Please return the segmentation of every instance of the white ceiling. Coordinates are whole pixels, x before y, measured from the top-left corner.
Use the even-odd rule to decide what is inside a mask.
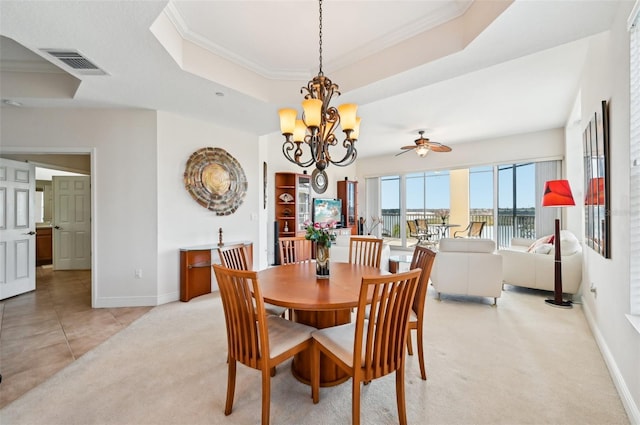
[[[362,125],[358,147],[360,157],[394,154],[417,137],[418,129],[425,129],[427,138],[454,147],[458,143],[564,126],[569,118],[590,39],[608,29],[621,0],[529,0],[505,1],[433,0],[323,1],[323,72],[341,87],[342,95],[332,103],[358,102]],[[25,107],[130,107],[170,111],[207,120],[260,135],[279,131],[277,109],[286,106],[299,107],[301,86],[318,72],[318,3],[312,0],[282,1],[62,1],[42,2],[1,0],[0,5],[0,35],[12,39],[0,41],[0,69],[3,75],[2,98],[18,101]],[[50,77],[62,77],[60,69],[42,62],[47,48],[76,49],[108,74],[104,76],[84,75],[65,69],[72,77],[63,83]],[[38,84],[20,85],[16,74],[37,78]],[[51,88],[38,90],[48,80],[57,81]],[[4,78],[11,71],[13,79]]]

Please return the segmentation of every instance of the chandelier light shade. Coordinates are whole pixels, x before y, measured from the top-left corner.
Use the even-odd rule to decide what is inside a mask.
[[[555,222],[554,247],[555,251],[554,264],[554,298],[545,300],[547,305],[564,308],[572,308],[572,302],[563,300],[562,278],[561,255],[561,245],[560,220],[556,217]],[[543,193],[542,207],[557,207],[574,206],[575,203],[568,180],[552,180],[546,182]]]
[[[305,168],[314,164],[319,171],[324,171],[329,164],[334,164],[340,166],[347,166],[354,162],[357,156],[355,145],[359,135],[360,119],[357,115],[357,105],[352,103],[343,104],[337,107],[330,106],[330,102],[333,97],[340,95],[339,86],[323,75],[322,66],[322,0],[319,0],[319,73],[300,90],[304,97],[302,104],[302,116],[300,120],[296,109],[287,108],[279,110],[281,132],[285,138],[283,146],[283,154],[289,161]],[[336,157],[331,156],[337,152],[338,139],[335,134],[339,124],[346,135],[340,146],[345,151]],[[333,152],[329,152],[331,147],[336,147]]]

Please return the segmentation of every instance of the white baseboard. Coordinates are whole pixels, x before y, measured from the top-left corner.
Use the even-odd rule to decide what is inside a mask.
[[[613,381],[620,396],[624,407],[632,424],[640,425],[640,409],[636,404],[616,363],[607,345],[598,328],[587,303],[582,304],[583,311],[593,335],[608,368]]]

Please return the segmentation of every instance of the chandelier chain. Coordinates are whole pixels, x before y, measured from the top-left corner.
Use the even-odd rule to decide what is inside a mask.
[[[323,75],[322,66],[322,0],[319,0],[319,74],[317,75]]]

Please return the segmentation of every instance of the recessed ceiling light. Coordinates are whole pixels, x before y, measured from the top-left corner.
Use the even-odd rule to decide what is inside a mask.
[[[7,105],[17,107],[21,107],[22,105],[23,104],[19,102],[14,100],[8,99],[3,99],[2,102]]]

